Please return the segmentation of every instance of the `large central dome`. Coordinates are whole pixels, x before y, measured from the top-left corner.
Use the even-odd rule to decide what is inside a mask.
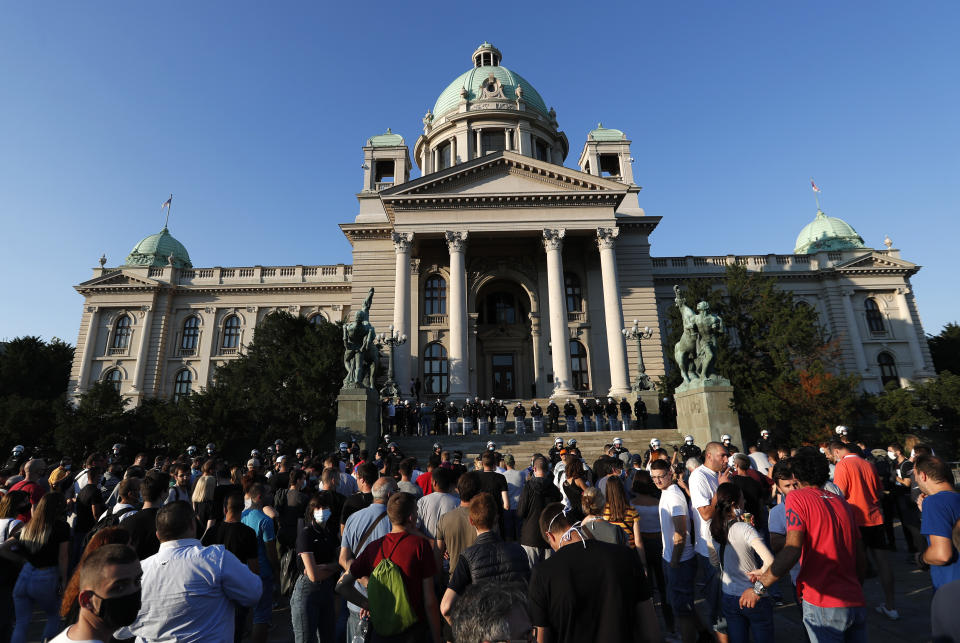
[[[505,99],[512,101],[518,99],[517,88],[521,89],[521,96],[528,108],[536,111],[545,116],[549,116],[547,108],[541,96],[531,84],[518,74],[500,65],[501,52],[485,41],[474,53],[474,68],[460,75],[440,94],[433,109],[433,115],[438,118],[448,112],[456,110],[462,98],[469,100],[476,100],[492,75],[501,85]]]

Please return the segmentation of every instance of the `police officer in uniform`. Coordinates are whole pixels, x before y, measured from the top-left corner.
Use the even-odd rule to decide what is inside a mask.
[[[648,412],[644,401],[638,396],[633,409],[635,418],[639,424],[639,428],[646,429],[647,427]]]
[[[623,397],[619,405],[620,413],[624,431],[631,429],[631,418],[632,408],[626,397]]]
[[[616,424],[619,411],[619,405],[612,397],[608,397],[605,409],[607,417],[608,426],[608,430],[614,431],[617,430]]]
[[[433,414],[433,433],[439,435],[445,424],[446,416],[444,406],[439,396],[432,408]]]
[[[512,412],[515,423],[515,434],[520,435],[525,434],[525,419],[527,412],[521,401],[518,401],[515,406]]]
[[[758,450],[767,453],[772,452],[775,448],[769,429],[763,429],[760,433],[760,438],[757,443]]]
[[[548,456],[552,468],[554,466],[561,460],[561,452],[564,448],[563,438],[559,437],[555,437],[554,446],[548,451]]]
[[[530,412],[531,417],[534,424],[534,431],[542,433],[543,431],[543,425],[542,421],[543,415],[543,409],[539,406],[538,402],[534,400],[531,407]]]
[[[559,426],[558,419],[560,414],[560,410],[555,401],[551,398],[547,407],[546,412],[549,419],[548,426],[548,432],[555,432],[559,431]]]
[[[684,444],[679,449],[679,454],[684,464],[689,458],[694,457],[702,461],[702,450],[694,442],[694,438],[691,434],[684,437]]]
[[[589,431],[593,412],[591,403],[591,400],[584,401],[582,398],[578,399],[578,403],[583,421],[584,431],[585,432]]]
[[[565,417],[568,431],[576,431],[577,424],[576,421],[576,407],[570,398],[567,398],[563,408],[563,413]]]

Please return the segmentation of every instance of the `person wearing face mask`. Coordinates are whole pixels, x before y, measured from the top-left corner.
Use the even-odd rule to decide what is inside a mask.
[[[562,503],[553,503],[545,507],[539,518],[539,528],[554,553],[551,557],[536,564],[532,569],[528,593],[531,622],[541,630],[539,640],[560,643],[590,641],[661,641],[659,626],[651,598],[651,591],[639,558],[636,553],[623,546],[599,541],[593,538],[567,516]]]
[[[335,624],[334,591],[339,566],[337,560],[339,542],[337,525],[331,520],[332,512],[325,495],[316,494],[307,502],[305,523],[299,532],[296,543],[297,565],[300,572],[290,598],[291,619],[296,643],[312,643],[333,641]]]
[[[90,555],[78,570],[79,586],[77,601],[80,609],[77,622],[69,626],[52,639],[50,643],[66,643],[72,641],[83,641],[87,643],[102,643],[110,640],[115,630],[132,624],[137,618],[141,605],[141,590],[140,583],[141,567],[135,551],[127,545],[109,544],[98,549]]]

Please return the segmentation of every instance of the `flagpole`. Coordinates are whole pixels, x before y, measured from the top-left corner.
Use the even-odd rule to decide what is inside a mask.
[[[167,210],[165,223],[164,228],[168,228],[169,217],[170,211],[172,207],[172,192],[169,197],[168,202],[166,209]]]
[[[815,202],[817,207],[817,212],[821,211],[820,203],[819,200],[819,196],[820,192],[815,183],[813,178],[811,177],[810,181],[814,189]]]

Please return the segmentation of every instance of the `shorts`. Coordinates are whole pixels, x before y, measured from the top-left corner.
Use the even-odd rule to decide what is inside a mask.
[[[697,562],[695,557],[679,563],[677,567],[671,567],[668,561],[663,560],[662,564],[667,590],[667,602],[672,609],[675,616],[691,615],[694,610],[694,587],[697,570]]]
[[[885,549],[886,545],[882,525],[864,526],[859,527],[862,540],[865,547],[875,549]]]
[[[253,609],[253,624],[271,624],[272,620],[273,598],[273,574],[260,576],[262,584],[262,593],[259,600]]]

